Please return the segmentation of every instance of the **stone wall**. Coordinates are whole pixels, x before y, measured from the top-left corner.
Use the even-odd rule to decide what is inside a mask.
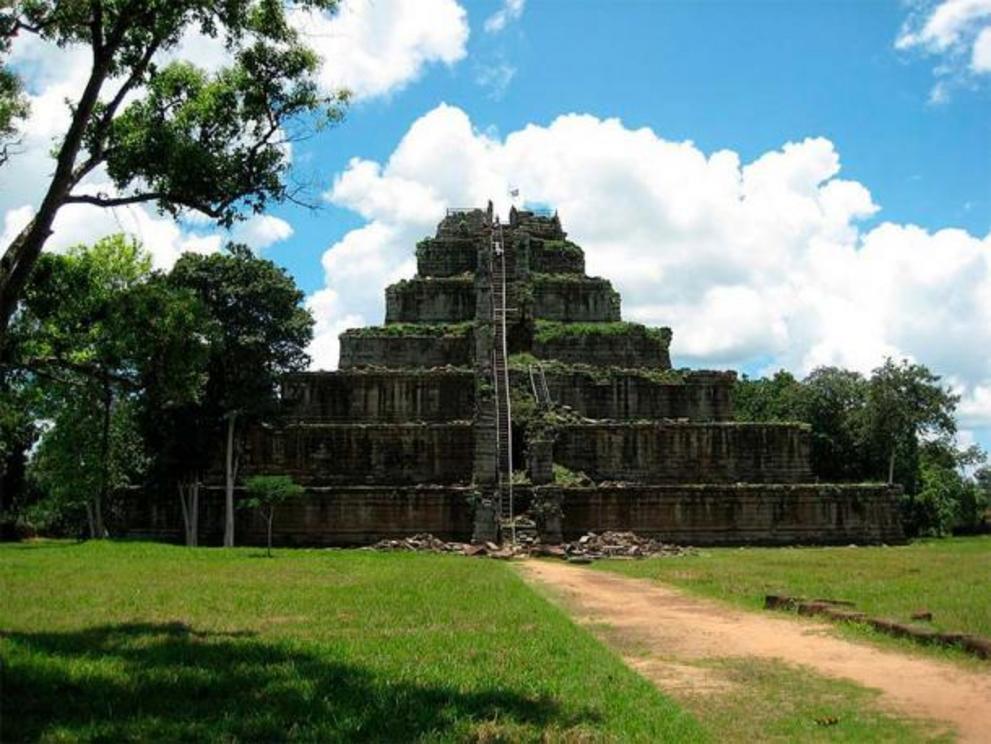
[[[622,481],[648,483],[795,483],[813,480],[809,462],[811,432],[808,426],[794,424],[682,423],[659,422],[655,423],[602,423],[565,425],[559,428],[554,448],[554,461],[574,471],[582,471],[595,481]]]
[[[615,323],[603,324],[600,331],[595,324],[577,324],[572,331],[567,324],[553,324],[538,322],[532,348],[533,354],[539,358],[556,360],[567,363],[633,368],[640,367],[664,370],[671,368],[669,349],[671,335],[670,328],[650,329],[635,323],[619,324]]]
[[[443,366],[466,367],[472,365],[472,336],[469,330],[456,335],[439,336],[431,333],[429,328],[402,334],[383,332],[377,335],[371,328],[344,332],[340,337],[340,369],[345,370],[368,365],[394,368],[429,368]]]
[[[470,370],[437,369],[428,371],[416,370],[397,372],[374,370],[346,372],[298,373],[285,376],[283,382],[282,415],[289,419],[316,421],[376,422],[381,421],[437,421],[470,419],[474,412],[475,377]]]
[[[581,248],[569,241],[560,240],[556,241],[533,239],[528,242],[529,266],[530,270],[536,273],[557,274],[570,274],[585,275],[585,262],[584,253]]]
[[[581,277],[543,274],[534,276],[532,285],[535,317],[552,321],[575,322],[608,322],[620,320],[620,297],[609,281],[599,278]]]
[[[466,421],[437,424],[295,424],[278,428],[258,427],[249,432],[241,470],[244,478],[257,474],[279,473],[288,475],[303,485],[355,484],[454,484],[471,482],[474,440],[471,423]]]
[[[386,323],[455,323],[472,320],[475,316],[475,296],[474,277],[459,277],[443,278],[417,278],[401,281],[386,288]]]
[[[622,420],[686,418],[695,421],[732,421],[734,416],[733,395],[735,373],[686,373],[684,382],[660,382],[642,374],[618,370],[607,375],[596,375],[589,372],[576,371],[568,373],[555,370],[545,374],[551,398],[555,403],[569,406],[586,418]]]
[[[416,253],[418,275],[422,277],[447,277],[475,271],[477,264],[477,244],[473,238],[429,238],[418,243]]]
[[[894,543],[904,539],[898,515],[898,489],[882,485],[823,484],[773,485],[732,484],[728,485],[688,485],[575,488],[562,489],[563,528],[565,539],[574,539],[588,531],[627,530],[677,543],[697,545],[744,544],[809,544]]]
[[[273,541],[275,545],[338,546],[370,544],[378,540],[429,532],[442,539],[465,541],[471,538],[471,488],[424,486],[399,487],[379,486],[340,486],[321,488],[308,488],[302,498],[277,507],[273,523]],[[181,542],[183,538],[182,519],[178,499],[155,496],[135,491],[124,495],[121,504],[128,536]],[[222,543],[224,493],[222,488],[204,488],[201,494],[200,531],[199,543],[203,545],[218,545]],[[266,540],[265,522],[253,510],[236,509],[235,533],[237,545],[264,545]],[[237,489],[234,496],[238,500],[244,497],[243,490]]]

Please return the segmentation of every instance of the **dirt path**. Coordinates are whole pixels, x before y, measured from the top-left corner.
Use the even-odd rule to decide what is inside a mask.
[[[900,715],[950,723],[964,742],[991,742],[991,673],[970,671],[945,662],[904,655],[834,637],[826,624],[734,609],[711,600],[697,598],[654,582],[547,561],[527,561],[520,568],[527,578],[546,586],[587,623],[606,624],[633,641],[647,653],[624,655],[627,662],[663,689],[673,692],[688,687],[697,693],[718,690],[723,681],[690,661],[710,658],[747,657],[781,661],[807,667],[826,677],[843,678],[880,691],[882,706]]]

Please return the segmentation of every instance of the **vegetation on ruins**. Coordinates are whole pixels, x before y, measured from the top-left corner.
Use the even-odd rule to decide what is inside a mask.
[[[275,508],[289,500],[298,498],[304,493],[304,488],[293,481],[291,477],[283,475],[256,475],[247,479],[245,483],[247,498],[240,502],[240,507],[257,510],[266,522],[267,532],[267,556],[271,558],[272,536],[272,531]]]
[[[93,50],[86,85],[71,105],[71,122],[54,149],[55,165],[46,192],[32,220],[5,246],[0,265],[0,342],[61,208],[72,203],[106,207],[150,202],[167,214],[198,212],[227,227],[247,213],[260,213],[272,202],[299,198],[299,189],[286,185],[291,143],[314,128],[340,119],[348,94],[322,95],[314,82],[319,60],[289,23],[287,3],[262,0],[220,3],[203,0],[94,0],[90,2],[60,2],[56,0],[18,0],[0,8],[0,52],[6,52],[15,36],[29,34],[52,46],[83,45]],[[0,167],[6,160],[26,110],[18,77],[2,60],[0,72]],[[163,55],[175,49],[187,32],[223,39],[230,61],[223,68],[210,73],[183,61],[163,62]],[[114,186],[111,193],[87,190],[86,177],[104,170]],[[294,7],[331,9],[337,0],[296,0]]]
[[[461,337],[469,334],[474,326],[473,321],[458,323],[439,323],[435,324],[419,323],[392,323],[381,326],[367,326],[346,330],[343,335],[358,337]]]
[[[209,257],[186,254],[168,275],[150,271],[149,257],[133,242],[116,235],[88,248],[80,246],[64,254],[43,254],[11,329],[7,360],[0,368],[0,448],[4,522],[18,521],[23,528],[78,534],[83,523],[94,538],[108,533],[104,512],[110,495],[130,486],[179,493],[187,544],[196,545],[199,490],[203,474],[217,458],[223,433],[234,477],[242,425],[267,415],[275,401],[277,380],[283,372],[304,368],[312,321],[291,278],[269,261],[256,258],[243,246]]]
[[[965,469],[977,467],[986,457],[977,447],[960,448],[955,441],[956,425],[954,416],[958,399],[925,365],[888,360],[866,377],[856,372],[830,367],[816,369],[801,381],[783,370],[769,378],[739,380],[735,393],[737,419],[745,421],[803,421],[812,426],[812,469],[825,481],[878,481],[899,483],[904,489],[902,508],[904,525],[910,534],[945,534],[955,529],[974,529],[986,522],[985,512],[991,504],[991,492],[980,478],[964,476]]]
[[[4,693],[0,702],[5,741],[69,740],[280,741],[290,736],[306,741],[701,741],[705,738],[697,722],[522,580],[506,563],[441,555],[387,554],[364,551],[291,551],[275,562],[259,558],[257,549],[211,550],[132,542],[75,543],[45,542],[0,545],[0,584],[6,592],[0,606],[0,655],[4,660]]]
[[[638,336],[653,339],[666,344],[670,341],[670,329],[649,327],[636,323],[624,321],[573,323],[543,320],[539,319],[535,321],[534,340],[545,343],[557,340],[601,336]]]
[[[578,375],[586,376],[596,382],[606,382],[620,376],[630,376],[663,384],[676,385],[687,384],[690,380],[690,369],[665,369],[654,367],[629,368],[614,366],[564,362],[553,359],[540,359],[528,352],[509,355],[508,362],[511,370],[516,371],[527,372],[531,366],[541,366],[547,375],[559,375],[563,376]]]

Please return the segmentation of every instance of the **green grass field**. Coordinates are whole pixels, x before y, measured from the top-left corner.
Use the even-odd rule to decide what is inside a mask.
[[[991,536],[921,541],[898,547],[876,547],[707,549],[694,556],[638,561],[600,561],[595,567],[637,577],[654,579],[753,609],[762,608],[765,594],[786,594],[794,596],[855,601],[857,608],[871,615],[908,621],[911,614],[922,609],[934,612],[931,627],[941,630],[971,633],[991,637]]]
[[[278,551],[272,560],[255,549],[193,549],[155,544],[43,542],[0,546],[0,652],[4,663],[0,741],[44,740],[405,741],[695,741],[706,737],[696,722],[552,605],[527,588],[507,564],[448,556],[339,551]]]

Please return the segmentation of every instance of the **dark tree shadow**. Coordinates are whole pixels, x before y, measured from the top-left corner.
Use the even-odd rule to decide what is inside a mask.
[[[206,740],[271,741],[293,738],[314,741],[408,741],[418,738],[461,738],[474,722],[495,721],[563,729],[598,719],[591,710],[566,716],[551,699],[531,698],[500,687],[465,694],[452,687],[421,685],[376,677],[367,670],[322,655],[263,640],[250,633],[214,633],[197,631],[181,623],[151,624],[138,623],[102,626],[75,632],[43,633],[1,633],[5,647],[0,708],[0,740],[7,742],[32,741],[40,738],[175,741]],[[99,660],[105,664],[87,674],[88,660]],[[72,681],[64,674],[69,665],[75,670]]]

